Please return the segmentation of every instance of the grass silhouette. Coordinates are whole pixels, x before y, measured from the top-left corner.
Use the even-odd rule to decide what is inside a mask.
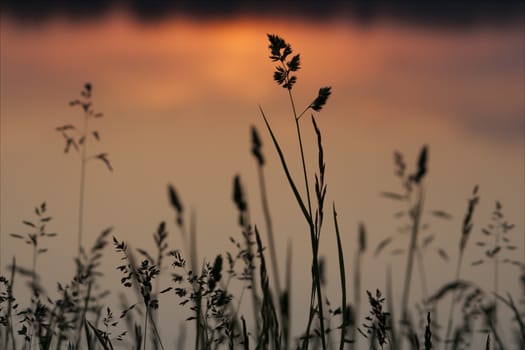
[[[522,295],[514,298],[508,290],[502,293],[498,281],[500,263],[521,269],[521,281],[525,289],[525,264],[513,257],[514,246],[509,235],[514,226],[505,221],[501,203],[497,202],[491,221],[483,231],[487,238],[476,245],[486,250],[483,260],[474,261],[475,266],[493,261],[494,288],[486,291],[474,281],[461,279],[461,269],[475,225],[475,208],[479,201],[478,187],[472,192],[462,224],[457,265],[451,280],[443,280],[435,292],[427,285],[423,251],[432,245],[433,235],[424,236],[425,192],[424,180],[428,172],[429,148],[425,146],[421,149],[415,169],[410,174],[400,151],[394,154],[395,173],[401,181],[403,193],[383,192],[383,196],[404,203],[398,216],[408,222],[405,229],[409,234],[405,271],[403,275],[395,274],[388,265],[385,294],[377,287],[374,292],[366,291],[367,303],[363,302],[361,280],[369,274],[365,258],[370,256],[365,223],[359,225],[354,259],[350,259],[344,248],[345,228],[339,226],[336,205],[332,204],[332,215],[326,215],[325,200],[327,191],[325,155],[322,133],[314,114],[323,110],[332,92],[331,87],[321,87],[314,98],[298,114],[293,93],[301,65],[301,56],[293,52],[291,45],[279,36],[272,34],[268,36],[271,61],[276,64],[273,76],[275,82],[286,90],[296,130],[301,165],[300,184],[292,173],[283,148],[263,108],[259,107],[263,121],[289,187],[307,226],[305,237],[310,237],[311,251],[309,290],[294,292],[308,294],[308,319],[304,320],[304,333],[291,335],[291,302],[294,298],[291,287],[291,249],[289,244],[284,267],[279,264],[275,235],[279,230],[273,224],[270,199],[264,173],[263,137],[255,128],[251,128],[251,151],[256,163],[265,230],[250,218],[251,208],[239,174],[233,177],[232,201],[237,213],[240,236],[231,236],[232,249],[209,259],[198,260],[194,212],[188,215],[175,186],[167,185],[168,200],[175,213],[175,222],[183,241],[182,250],[170,246],[165,222],[160,222],[152,236],[156,249],[154,254],[118,239],[111,228],[102,231],[89,250],[85,248],[82,231],[86,165],[89,160],[100,160],[112,171],[107,153],[88,155],[88,138],[99,141],[100,133],[90,128],[89,119],[102,116],[92,110],[92,85],[86,83],[79,99],[71,102],[71,106],[80,106],[84,112],[84,125],[81,130],[69,124],[56,128],[65,138],[65,152],[79,150],[81,163],[78,234],[78,255],[75,260],[76,272],[68,283],[57,283],[58,297],[54,299],[39,285],[40,276],[37,260],[39,255],[53,250],[56,244],[41,245],[43,240],[57,235],[46,230],[51,219],[45,202],[35,208],[35,219],[21,221],[32,232],[11,234],[12,238],[24,241],[32,250],[32,266],[27,269],[17,265],[14,258],[6,276],[0,275],[0,348],[5,349],[164,349],[176,338],[179,348],[207,349],[358,349],[364,341],[369,349],[461,349],[469,347],[480,323],[485,334],[485,349],[525,348],[525,334]],[[329,302],[324,270],[325,260],[318,252],[326,219],[333,221],[336,242],[339,282],[337,303]],[[185,343],[184,333],[161,337],[158,313],[168,309],[182,308],[191,314],[184,323],[193,326],[195,339]],[[101,266],[104,254],[117,254],[122,261],[116,268],[121,272],[120,285],[100,285],[102,275]],[[316,141],[316,154],[312,162],[305,151],[301,121],[308,112]],[[118,289],[130,289],[136,294],[137,302],[131,303],[123,297],[118,313],[107,306],[107,293],[118,294]],[[498,326],[498,305],[511,313],[514,339],[504,339]],[[27,278],[31,298],[27,304],[12,293],[15,283]],[[413,270],[418,267],[423,300],[413,298]],[[389,235],[378,244],[373,255],[378,257],[395,239]],[[401,300],[394,299],[393,284],[402,281]],[[448,219],[451,215],[444,211],[431,211],[433,217]],[[440,320],[438,310],[446,309],[449,305],[449,312]],[[171,303],[161,305],[160,294],[170,299]],[[448,256],[444,249],[438,248],[439,255]],[[106,252],[112,240],[114,252]],[[347,271],[353,271],[353,278],[348,278]],[[504,258],[500,255],[503,250],[509,255]],[[244,306],[251,301],[251,311]],[[398,304],[400,315],[394,312]]]

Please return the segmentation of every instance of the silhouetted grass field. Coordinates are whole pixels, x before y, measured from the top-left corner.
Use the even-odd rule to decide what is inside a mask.
[[[79,123],[58,126],[56,130],[64,139],[64,152],[79,157],[78,220],[75,273],[70,281],[56,281],[59,298],[54,298],[42,288],[42,281],[53,279],[52,275],[41,275],[40,257],[61,248],[57,242],[59,234],[52,231],[52,203],[40,203],[21,220],[20,232],[10,234],[10,238],[25,246],[25,254],[32,257],[32,266],[20,266],[15,257],[0,278],[0,349],[162,349],[175,348],[216,349],[467,349],[480,347],[473,339],[481,337],[484,349],[525,349],[525,266],[522,249],[514,244],[515,226],[505,218],[505,206],[496,199],[491,217],[478,217],[476,210],[484,191],[474,184],[464,192],[469,194],[463,213],[449,213],[446,209],[427,211],[425,198],[430,148],[424,144],[415,160],[408,160],[399,152],[394,152],[393,167],[400,188],[382,192],[383,199],[397,202],[398,232],[408,238],[406,248],[392,250],[391,246],[398,236],[385,237],[374,247],[369,246],[365,223],[358,227],[358,241],[346,250],[342,237],[347,228],[339,228],[337,204],[325,202],[327,190],[323,134],[315,119],[330,100],[331,86],[321,87],[306,106],[297,106],[294,94],[301,58],[284,39],[276,35],[268,35],[270,60],[275,64],[273,79],[290,101],[290,121],[296,128],[298,152],[284,151],[263,106],[258,106],[265,130],[251,129],[251,152],[258,177],[259,195],[263,221],[255,223],[250,215],[253,205],[248,201],[241,176],[233,176],[231,193],[238,220],[238,234],[230,237],[231,250],[199,261],[194,213],[186,208],[174,185],[166,186],[168,204],[173,210],[177,232],[168,234],[166,221],[159,223],[152,237],[156,250],[148,251],[123,240],[110,228],[101,232],[94,242],[87,242],[83,234],[86,170],[92,162],[101,162],[109,172],[113,170],[110,151],[92,154],[90,144],[101,142],[96,121],[104,115],[97,111],[92,96],[93,85],[86,83],[79,96],[69,104],[84,116]],[[304,234],[310,241],[310,260],[300,262],[311,271],[307,290],[292,289],[292,258],[290,245],[284,260],[277,255],[272,206],[267,194],[265,174],[266,157],[276,157],[306,227]],[[366,291],[361,285],[369,273],[363,257],[377,258],[388,251],[406,259],[402,269],[387,267],[385,284]],[[449,220],[453,216],[464,218],[457,232],[450,232],[458,244],[448,249],[433,246],[435,236],[427,230],[427,220]],[[430,289],[425,264],[425,251],[436,250],[443,260],[458,261],[454,269],[431,278],[440,281],[439,289]],[[107,255],[117,255],[121,260],[117,268],[122,279],[109,285],[101,282],[103,261]],[[333,260],[338,267],[337,298],[327,298],[326,259]],[[295,293],[308,293],[306,319],[292,320],[291,306]],[[315,133],[317,155],[309,158],[304,152],[303,131],[306,127]],[[485,270],[484,277],[491,282],[491,288],[484,287],[463,272],[467,264]],[[178,315],[190,315],[179,324],[160,324],[160,314],[168,309],[179,308]],[[334,256],[321,256],[319,247],[326,234],[333,234],[336,244]],[[511,291],[501,288],[500,276],[502,272],[520,281],[522,291]],[[121,298],[120,306],[109,305],[108,294],[119,295],[125,289],[135,299]],[[301,174],[293,174],[288,166],[291,153],[299,155]],[[15,294],[16,285],[27,285],[29,299]],[[183,246],[171,246],[169,234],[180,235]],[[468,250],[479,250],[479,259],[471,261],[464,258]],[[302,333],[293,335],[291,322],[302,325]],[[400,298],[393,294],[393,283],[402,287]]]

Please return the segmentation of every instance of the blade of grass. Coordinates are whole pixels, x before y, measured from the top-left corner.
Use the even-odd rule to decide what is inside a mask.
[[[91,297],[92,281],[91,279],[89,282],[87,291],[86,296],[84,300],[84,304],[81,312],[81,316],[77,331],[76,332],[77,336],[76,343],[76,348],[79,348],[81,340],[81,331],[83,324],[81,323],[85,322],[86,318],[86,314],[88,309],[90,297]]]
[[[361,263],[362,257],[366,249],[366,229],[364,224],[360,223],[358,227],[358,248],[356,252],[354,268],[354,298],[355,320],[351,335],[352,339],[354,342],[350,344],[350,348],[353,349],[357,347],[356,337],[358,329],[358,321],[360,316],[361,294]]]
[[[94,349],[94,347],[92,339],[87,322],[83,322],[85,334],[86,339],[87,349],[90,350]]]
[[[249,350],[249,340],[246,323],[245,319],[241,315],[242,326],[243,346],[245,350]]]
[[[313,225],[312,219],[310,214],[306,207],[302,198],[298,191],[294,181],[289,171],[284,155],[278,142],[269,123],[261,106],[259,108],[265,123],[270,134],[277,151],[287,178],[296,199],[305,218],[309,224],[309,225]]]
[[[276,247],[274,241],[273,226],[268,203],[266,185],[264,173],[264,162],[261,150],[262,144],[258,135],[256,128],[252,126],[252,134],[253,144],[252,151],[256,156],[259,182],[261,201],[266,227],[269,247],[270,257],[272,267],[273,277],[275,288],[275,293],[280,300],[282,294],[282,290],[280,282],[279,267],[278,265]],[[279,304],[280,319],[282,323],[284,316]]]
[[[342,320],[340,340],[339,347],[340,350],[343,350],[345,344],[346,326],[347,318],[345,314],[346,312],[346,293],[346,279],[344,259],[343,249],[340,234],[335,203],[333,203],[333,214],[338,250],[339,266],[341,286],[341,296]]]

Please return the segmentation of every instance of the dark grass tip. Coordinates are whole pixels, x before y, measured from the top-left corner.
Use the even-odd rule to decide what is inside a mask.
[[[323,87],[319,89],[318,95],[309,107],[318,112],[322,110],[328,99],[331,94],[331,87]]]

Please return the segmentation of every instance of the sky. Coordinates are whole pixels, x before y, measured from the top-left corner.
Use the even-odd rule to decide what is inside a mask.
[[[369,269],[364,283],[367,288],[383,287],[386,265],[402,268],[407,257],[389,254],[406,246],[408,237],[396,234],[398,204],[380,196],[381,191],[400,191],[400,184],[394,174],[393,151],[402,152],[410,169],[414,169],[421,146],[429,146],[429,172],[425,181],[428,233],[438,237],[425,255],[430,276],[455,266],[461,224],[472,188],[479,184],[481,200],[476,216],[469,263],[484,253],[473,244],[481,235],[481,228],[489,222],[496,200],[501,201],[508,220],[516,225],[512,238],[519,249],[510,257],[523,260],[525,252],[524,67],[525,51],[523,14],[517,4],[488,2],[435,12],[428,8],[408,12],[401,1],[386,8],[380,3],[358,12],[358,1],[339,13],[342,2],[330,1],[326,13],[318,18],[310,7],[276,13],[233,4],[227,14],[216,8],[143,8],[140,1],[128,9],[119,2],[97,8],[97,1],[65,9],[60,2],[41,2],[39,6],[21,8],[9,1],[3,3],[0,37],[0,263],[4,270],[14,254],[21,265],[31,262],[27,246],[7,235],[27,231],[21,221],[33,218],[33,208],[45,200],[54,219],[48,226],[59,234],[41,259],[43,275],[52,270],[57,279],[65,281],[72,275],[76,243],[79,175],[78,153],[64,154],[64,140],[55,128],[64,124],[81,124],[81,111],[68,105],[88,82],[92,83],[94,108],[105,116],[92,122],[102,140],[89,146],[94,155],[106,151],[115,171],[109,173],[101,162],[87,163],[85,218],[86,241],[91,242],[104,227],[114,227],[116,236],[135,246],[153,250],[152,234],[160,221],[166,221],[174,249],[183,245],[167,197],[167,184],[175,185],[186,207],[196,212],[200,260],[233,248],[227,237],[240,237],[232,194],[232,177],[239,173],[247,192],[253,222],[263,226],[255,162],[250,153],[250,126],[256,125],[263,139],[270,206],[278,239],[277,256],[284,263],[288,241],[293,246],[293,268],[297,297],[294,312],[301,320],[301,307],[309,296],[299,293],[308,275],[308,233],[262,121],[258,106],[263,107],[291,165],[292,175],[301,183],[298,147],[287,93],[272,80],[274,64],[269,60],[266,33],[281,34],[303,58],[293,96],[298,106],[308,106],[323,85],[334,89],[325,109],[315,116],[323,135],[328,184],[327,205],[337,204],[347,260],[353,262],[358,223],[366,223],[371,250],[365,258]],[[334,225],[327,219],[321,242],[321,254],[328,257],[328,296],[337,296]],[[308,116],[301,120],[310,178],[317,164],[315,136]],[[393,246],[377,259],[371,249],[389,235],[397,236]],[[491,283],[482,269],[468,266],[465,273],[487,287]],[[118,275],[114,268],[119,256],[107,250],[107,281]],[[504,276],[504,288],[517,293],[518,270]],[[427,214],[434,209],[449,211],[454,219],[443,222]],[[449,252],[451,262],[444,262],[436,252],[439,247]],[[430,289],[437,289],[444,280],[431,279]],[[53,290],[55,281],[45,280],[48,290]]]

